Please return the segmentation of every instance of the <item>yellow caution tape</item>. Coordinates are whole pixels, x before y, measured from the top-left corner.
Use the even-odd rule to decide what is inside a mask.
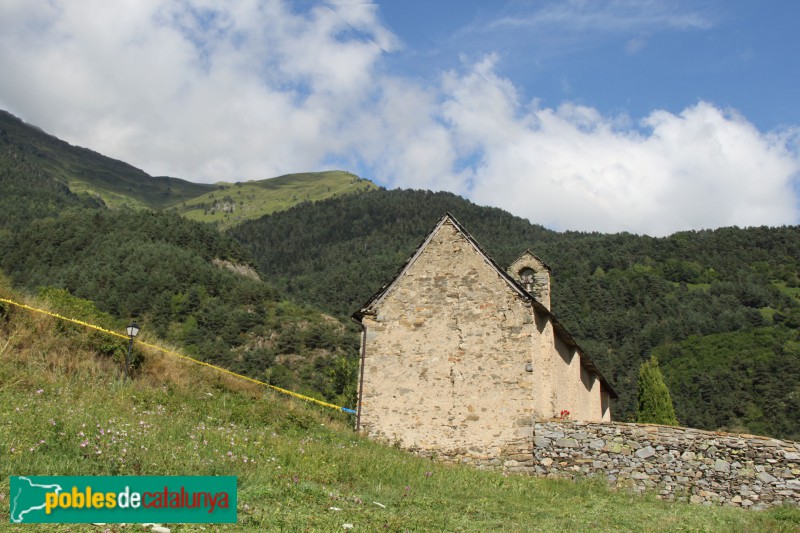
[[[152,344],[141,341],[136,341],[139,345],[168,354],[181,359],[216,370],[253,383],[264,386],[281,393],[288,395],[326,407],[352,414],[356,413],[354,410],[332,404],[278,387],[269,384],[231,371],[227,369],[198,360]],[[0,297],[0,302],[7,303],[21,308],[40,313],[114,336],[127,340],[131,337],[83,321],[67,317],[45,310],[36,308],[7,299]]]

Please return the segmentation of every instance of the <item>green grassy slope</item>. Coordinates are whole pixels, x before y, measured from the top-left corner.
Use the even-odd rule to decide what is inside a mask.
[[[652,495],[641,497],[622,491],[610,492],[598,483],[547,480],[438,464],[355,436],[345,415],[317,409],[197,367],[148,353],[133,382],[122,384],[115,360],[97,355],[96,346],[78,331],[61,329],[54,319],[0,305],[0,530],[19,531],[9,523],[9,475],[234,475],[238,477],[238,524],[224,527],[228,531],[334,531],[349,523],[361,531],[796,531],[800,524],[800,510],[787,508],[758,512],[657,501]],[[168,525],[175,532],[209,530],[202,524]],[[39,525],[36,531],[74,531],[75,525]],[[110,531],[127,531],[132,526],[108,525]]]
[[[263,180],[234,183],[218,183],[220,190],[209,192],[175,206],[183,216],[197,221],[216,223],[220,229],[226,229],[247,220],[253,220],[270,213],[286,209],[303,202],[312,202],[341,195],[372,190],[378,188],[372,183],[346,171],[318,172],[291,174]]]
[[[11,154],[21,154],[30,165],[35,165],[78,195],[102,200],[109,207],[125,206],[151,209],[174,208],[190,219],[217,223],[223,229],[243,221],[252,219],[305,202],[311,202],[341,195],[376,189],[374,184],[345,171],[333,171],[292,174],[263,180],[234,183],[201,184],[170,177],[154,177],[126,163],[107,157],[85,148],[73,146],[26,123],[7,112],[0,110],[0,147],[5,146],[13,150],[0,150],[0,165],[13,163]]]
[[[74,193],[98,196],[110,207],[125,205],[137,207],[159,208],[218,189],[215,185],[200,184],[169,177],[153,177],[126,163],[109,158],[85,148],[73,146],[26,123],[7,112],[0,110],[0,145],[5,144],[17,147],[32,161],[36,162],[57,179],[68,185]]]

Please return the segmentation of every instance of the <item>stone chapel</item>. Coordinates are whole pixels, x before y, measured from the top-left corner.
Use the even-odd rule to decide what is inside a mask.
[[[550,310],[550,268],[528,250],[506,270],[499,267],[449,212],[444,215],[398,273],[352,316],[362,327],[357,429],[373,437],[398,444],[404,448],[450,453],[462,449],[486,454],[532,436],[535,421],[556,418],[568,410],[570,419],[595,422],[610,421],[610,401],[618,396],[588,356]]]

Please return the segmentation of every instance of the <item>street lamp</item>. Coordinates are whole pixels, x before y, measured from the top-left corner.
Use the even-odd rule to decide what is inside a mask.
[[[126,331],[129,337],[129,344],[125,362],[125,377],[124,381],[127,381],[128,375],[128,370],[129,362],[132,350],[134,339],[138,334],[140,329],[134,320],[126,329]]]

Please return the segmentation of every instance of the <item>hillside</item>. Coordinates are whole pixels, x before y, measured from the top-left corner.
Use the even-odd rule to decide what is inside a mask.
[[[126,322],[135,316],[143,327],[200,357],[272,383],[352,406],[359,339],[349,320],[343,323],[312,309],[291,303],[270,283],[257,278],[248,252],[240,244],[208,225],[182,218],[178,214],[126,208],[109,209],[93,198],[75,194],[34,157],[12,145],[0,146],[0,267],[17,288],[51,297],[54,306],[70,294],[96,303],[100,310]]]
[[[146,352],[132,382],[121,383],[118,360],[103,354],[102,341],[79,330],[62,328],[56,319],[0,305],[0,501],[9,501],[9,475],[235,475],[238,479],[238,525],[224,527],[233,531],[336,530],[349,523],[357,530],[558,531],[704,530],[793,531],[800,525],[800,512],[783,507],[760,512],[663,502],[654,498],[609,491],[597,483],[539,479],[439,464],[355,436],[345,415],[315,408],[206,369]],[[209,526],[168,524],[173,532],[204,531]],[[69,531],[74,526],[37,525],[39,531]],[[0,523],[8,524],[9,504],[0,505]],[[0,295],[18,299],[0,280]],[[131,528],[110,524],[110,531],[124,531]]]
[[[347,317],[396,272],[444,211],[451,211],[501,265],[507,265],[528,247],[553,267],[553,310],[597,363],[622,397],[612,409],[617,420],[632,418],[638,365],[652,353],[658,354],[682,424],[708,429],[731,429],[800,440],[800,374],[797,370],[800,317],[800,233],[796,227],[732,229],[681,233],[661,239],[624,234],[556,233],[497,209],[477,206],[450,193],[367,190],[373,185],[344,172],[291,175],[259,182],[196,188],[188,182],[160,180],[122,163],[67,144],[0,112],[0,266],[17,286],[33,293],[44,285],[96,302],[100,309],[126,321],[135,314],[146,328],[198,355],[276,384],[352,405],[358,338]],[[108,205],[172,206],[190,216],[218,218],[221,226],[244,222],[230,231],[237,242],[208,225],[180,218],[175,212],[151,213],[124,208],[108,210]],[[266,211],[292,205],[296,206],[253,221],[241,221]],[[363,193],[310,202],[351,189]],[[115,197],[94,194],[107,185]],[[94,187],[89,195],[79,182]]]
[[[497,209],[480,207],[452,194],[397,190],[368,192],[356,198],[345,197],[295,208],[244,224],[229,232],[251,251],[260,271],[291,297],[346,318],[392,277],[445,211],[451,212],[500,265],[508,265],[528,247],[553,268],[553,310],[589,353],[620,395],[611,412],[621,421],[633,417],[639,364],[653,353],[658,354],[682,424],[705,429],[730,429],[800,440],[800,298],[800,232],[797,227],[769,228],[725,228],[712,231],[686,232],[659,239],[626,234],[556,233]]]
[[[172,177],[153,177],[126,163],[107,157],[85,148],[73,146],[26,123],[6,111],[0,110],[0,166],[16,153],[41,170],[46,172],[58,182],[69,187],[73,193],[101,199],[106,205],[114,207],[123,206],[157,208],[189,199],[217,189],[215,185],[198,184]]]
[[[114,208],[126,206],[136,208],[159,209],[173,209],[193,220],[216,223],[223,228],[301,203],[370,190],[377,188],[373,183],[345,171],[334,171],[293,174],[260,180],[232,183],[200,184],[173,177],[154,177],[126,163],[102,155],[88,149],[71,145],[25,122],[5,111],[0,110],[0,169],[16,164],[16,158],[24,158],[27,164],[48,175],[78,197]]]
[[[218,228],[223,230],[245,221],[259,218],[264,215],[289,208],[299,203],[316,201],[345,194],[351,194],[376,189],[374,184],[346,171],[326,171],[309,173],[291,174],[263,180],[232,183],[218,182],[219,189],[182,202],[174,207],[181,215],[193,220],[217,224]]]

